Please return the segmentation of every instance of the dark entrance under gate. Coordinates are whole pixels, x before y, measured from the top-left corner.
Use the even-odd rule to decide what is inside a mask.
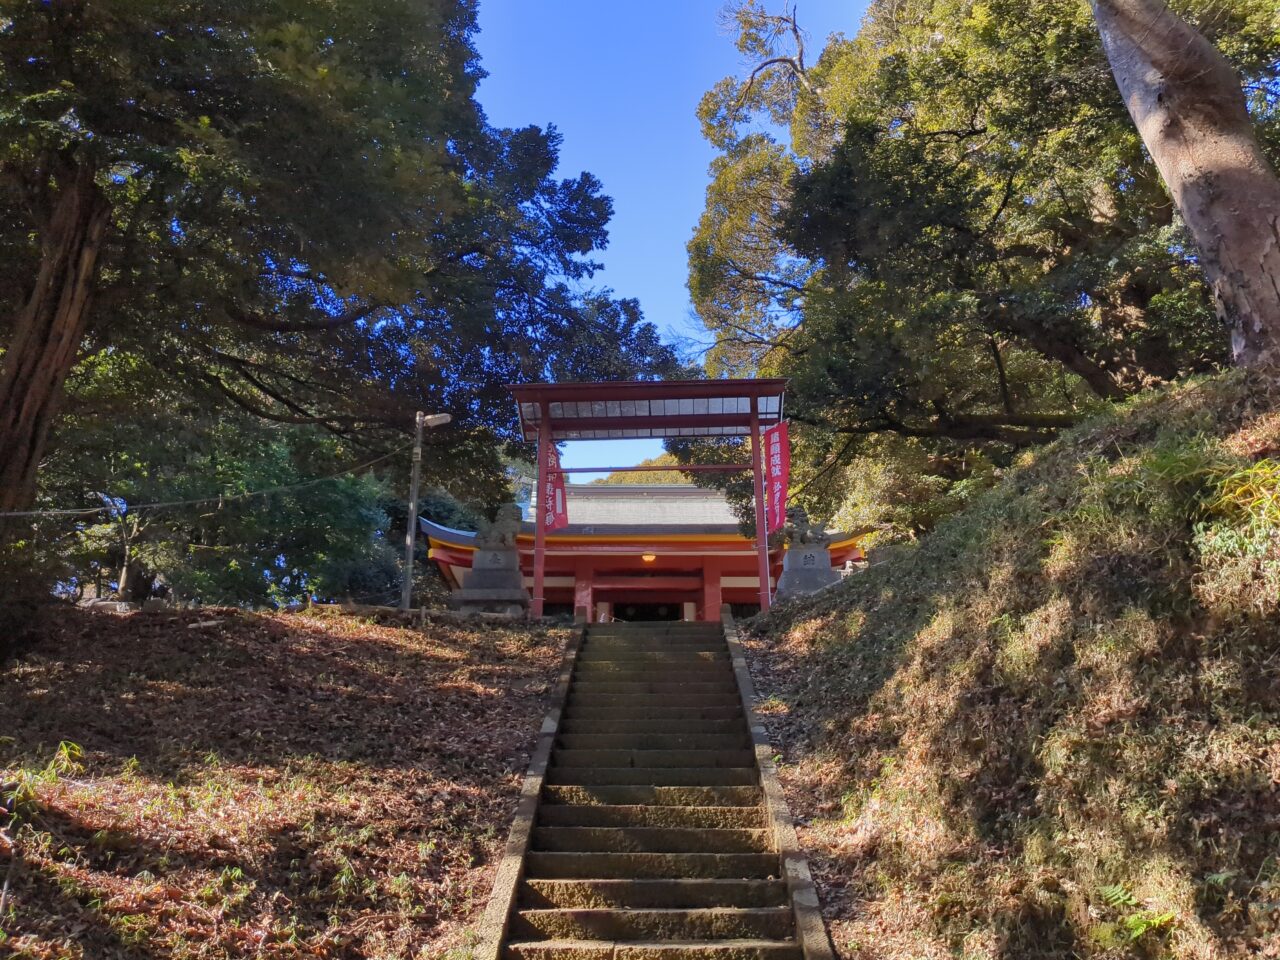
[[[644,622],[677,621],[682,619],[682,603],[615,603],[613,611],[614,620],[628,622]]]

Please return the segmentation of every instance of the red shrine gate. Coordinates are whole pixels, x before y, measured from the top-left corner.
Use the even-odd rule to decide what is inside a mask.
[[[785,380],[778,379],[615,382],[521,385],[509,387],[517,401],[523,438],[537,442],[539,515],[534,518],[532,617],[542,617],[546,594],[547,525],[541,509],[555,463],[547,447],[560,441],[654,438],[750,438],[751,462],[747,464],[704,464],[679,467],[684,472],[751,470],[754,482],[758,594],[761,610],[768,610],[771,597],[771,569],[766,531],[762,430],[782,421]],[[578,571],[575,603],[613,585],[618,575],[602,576],[608,556],[584,552]],[[682,590],[690,586],[682,581],[656,584],[657,577],[633,577],[632,588]],[[671,467],[589,468],[559,469],[561,475],[579,472],[632,472]]]

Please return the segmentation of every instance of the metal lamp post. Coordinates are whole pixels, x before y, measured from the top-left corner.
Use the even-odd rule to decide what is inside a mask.
[[[422,412],[417,412],[415,420],[415,438],[412,459],[410,493],[405,545],[405,554],[400,609],[406,610],[410,609],[414,553],[416,536],[423,435],[425,428],[442,426],[452,421],[452,415],[445,413],[428,415]]]

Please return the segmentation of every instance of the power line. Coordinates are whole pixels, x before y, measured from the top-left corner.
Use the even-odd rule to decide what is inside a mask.
[[[306,488],[352,473],[366,469],[406,451],[413,444],[407,443],[388,453],[371,460],[319,478],[257,491],[192,499],[126,505],[125,512],[134,512],[182,506],[193,506],[215,503],[222,504],[247,500],[257,497]],[[114,509],[109,503],[98,506],[78,509],[58,509],[0,512],[0,518],[71,516],[87,516]]]

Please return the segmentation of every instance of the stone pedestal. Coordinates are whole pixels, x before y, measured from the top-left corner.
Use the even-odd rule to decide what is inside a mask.
[[[813,593],[840,581],[840,573],[832,569],[829,548],[824,544],[811,544],[791,543],[784,556],[783,569],[776,588],[776,599],[780,601],[793,597]]]
[[[514,548],[486,548],[478,548],[474,553],[472,568],[464,586],[453,592],[449,602],[450,607],[465,613],[502,613],[514,617],[525,616],[531,600],[528,591],[524,588],[518,554]]]

